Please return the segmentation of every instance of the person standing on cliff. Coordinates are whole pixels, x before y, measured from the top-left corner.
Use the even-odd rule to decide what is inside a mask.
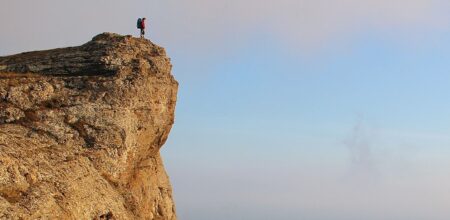
[[[145,32],[145,22],[146,18],[141,18],[143,19],[138,19],[138,29],[140,29],[140,37],[143,38],[144,38]]]

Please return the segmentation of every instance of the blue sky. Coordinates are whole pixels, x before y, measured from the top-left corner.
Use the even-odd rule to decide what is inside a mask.
[[[149,38],[167,49],[174,65],[173,73],[180,83],[175,125],[162,154],[173,185],[179,218],[188,220],[231,219],[385,220],[437,220],[450,219],[450,159],[450,86],[450,28],[449,3],[441,0],[339,0],[322,1],[302,0],[259,1],[253,0],[208,1],[204,0],[174,1],[82,1],[63,3],[55,0],[33,1],[20,0],[0,6],[0,22],[4,31],[0,36],[0,56],[30,50],[76,45],[83,43],[99,32],[107,31],[137,35],[134,25],[137,16],[146,16],[149,20]]]
[[[448,167],[449,143],[450,105],[447,101],[449,92],[448,60],[449,44],[447,39],[427,45],[405,45],[376,34],[355,37],[349,47],[332,46],[307,62],[283,48],[276,38],[257,38],[209,67],[206,77],[191,84],[181,85],[177,113],[177,123],[164,151],[178,197],[180,215],[189,219],[225,219],[448,219]],[[183,75],[196,75],[195,71]]]

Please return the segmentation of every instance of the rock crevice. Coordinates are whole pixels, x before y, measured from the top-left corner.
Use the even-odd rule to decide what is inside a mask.
[[[171,186],[158,151],[165,142],[173,124],[178,84],[171,74],[171,65],[164,49],[147,40],[107,33],[97,36],[82,46],[24,53],[0,58],[0,219],[176,219]]]

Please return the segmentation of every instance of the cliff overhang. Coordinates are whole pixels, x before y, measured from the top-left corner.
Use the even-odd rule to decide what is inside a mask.
[[[158,152],[165,142],[173,124],[178,84],[171,74],[171,65],[164,49],[147,40],[109,33],[105,33],[97,36],[87,43],[80,46],[41,51],[28,52],[0,58],[0,219],[176,219],[171,187]]]

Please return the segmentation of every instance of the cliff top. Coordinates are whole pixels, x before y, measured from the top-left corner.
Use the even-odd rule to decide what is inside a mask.
[[[119,69],[123,66],[133,66],[140,60],[150,60],[147,58],[158,56],[165,57],[166,55],[164,48],[157,46],[147,39],[135,38],[130,35],[124,36],[112,33],[103,33],[96,36],[90,41],[80,46],[54,49],[50,50],[27,52],[9,56],[0,57],[0,73],[38,73],[46,75],[71,76],[109,75],[116,74]]]

